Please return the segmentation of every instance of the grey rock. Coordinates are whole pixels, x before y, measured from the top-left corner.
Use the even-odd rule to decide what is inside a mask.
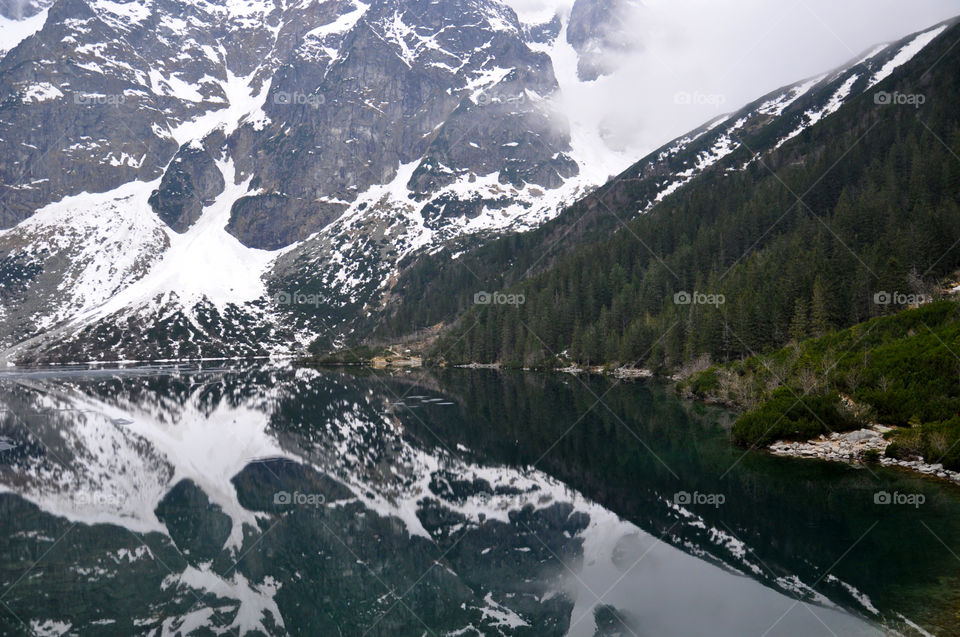
[[[197,144],[185,144],[178,152],[167,168],[161,181],[160,187],[152,193],[149,203],[158,216],[176,232],[183,233],[200,218],[204,206],[210,205],[217,196],[223,192],[225,184],[224,178],[207,147]]]
[[[305,239],[312,231],[320,228],[340,216],[348,206],[343,204],[314,202],[299,198],[295,198],[280,194],[265,194],[241,198],[235,202],[231,210],[231,215],[227,230],[246,244],[260,249],[273,250],[284,247],[293,241]]]

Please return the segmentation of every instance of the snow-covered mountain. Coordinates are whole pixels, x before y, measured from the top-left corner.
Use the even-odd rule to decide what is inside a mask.
[[[0,294],[4,324],[0,344],[10,358],[130,358],[265,353],[284,343],[309,341],[346,304],[361,307],[374,299],[400,258],[465,234],[534,227],[605,177],[579,155],[566,118],[551,105],[559,86],[551,52],[562,42],[558,19],[539,26],[521,24],[512,9],[496,0],[311,2],[157,0],[149,3],[65,0],[32,13],[46,19],[34,35],[21,19],[23,40],[0,60],[0,204]]]
[[[63,0],[10,17],[23,39],[0,60],[0,362],[111,360],[257,355],[296,350],[320,335],[335,341],[349,333],[354,320],[376,310],[403,263],[452,240],[476,243],[496,233],[534,228],[635,160],[605,146],[599,131],[567,118],[557,106],[563,93],[606,72],[596,64],[596,52],[625,48],[623,12],[636,9],[632,4],[580,0],[569,15],[526,24],[500,0],[374,1],[156,0],[147,3],[106,0]],[[649,192],[642,212],[735,148],[738,129],[767,127],[785,141],[892,73],[946,28],[942,27],[877,49],[836,73],[785,88],[731,117],[721,118],[652,155],[639,180]]]

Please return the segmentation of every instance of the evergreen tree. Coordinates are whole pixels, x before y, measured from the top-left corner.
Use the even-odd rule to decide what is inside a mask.
[[[806,301],[798,298],[796,302],[793,316],[790,323],[789,332],[790,339],[795,342],[799,342],[807,338],[809,334],[809,325],[807,307]]]

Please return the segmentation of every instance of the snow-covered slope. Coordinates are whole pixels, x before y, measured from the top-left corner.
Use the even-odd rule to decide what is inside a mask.
[[[53,0],[6,0],[0,4],[0,57],[14,48],[22,41],[39,31],[46,21],[49,7],[53,4]]]
[[[732,113],[724,115],[665,145],[619,176],[620,182],[630,182],[631,196],[639,213],[646,212],[733,152],[744,148],[742,140],[747,136],[764,139],[763,143],[754,143],[748,148],[751,158],[745,163],[725,170],[745,168],[766,154],[779,148],[840,109],[844,104],[865,94],[882,90],[878,84],[892,75],[957,22],[953,20],[893,43],[877,46],[844,66],[827,73],[781,88]]]
[[[46,20],[47,14],[47,9],[42,11],[30,17],[21,19],[11,19],[0,15],[0,54],[3,54],[17,46],[23,40],[39,31]]]

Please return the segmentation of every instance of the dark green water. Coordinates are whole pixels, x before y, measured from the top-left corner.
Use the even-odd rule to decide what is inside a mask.
[[[739,450],[728,443],[729,412],[681,401],[659,385],[590,378],[470,371],[349,374],[252,367],[244,369],[87,371],[0,375],[0,634],[593,635],[871,635],[894,629],[913,635],[908,620],[937,635],[957,635],[960,563],[960,491],[891,470],[785,459]],[[882,504],[882,493],[913,504]]]

